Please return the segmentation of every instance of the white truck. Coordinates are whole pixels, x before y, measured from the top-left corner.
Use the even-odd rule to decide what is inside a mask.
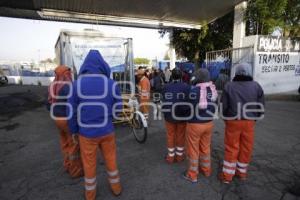
[[[116,80],[130,81],[134,84],[134,67],[133,60],[132,39],[128,38],[116,37],[108,36],[98,31],[90,30],[80,31],[62,30],[59,35],[58,39],[55,46],[55,51],[59,64],[68,66],[74,71],[75,78],[86,56],[90,49],[94,49],[99,51],[105,60],[111,68],[112,76],[111,78],[118,79]]]
[[[109,65],[111,69],[111,78],[118,82],[121,88],[123,101],[124,103],[122,115],[114,121],[115,124],[120,123],[128,123],[136,139],[140,143],[144,143],[147,138],[147,121],[144,115],[139,110],[139,106],[135,97],[135,82],[133,58],[132,42],[131,38],[114,37],[108,36],[98,31],[79,31],[62,30],[55,45],[56,56],[60,65],[65,65],[71,68],[73,71],[74,78],[76,79],[81,66],[90,49],[98,50]]]

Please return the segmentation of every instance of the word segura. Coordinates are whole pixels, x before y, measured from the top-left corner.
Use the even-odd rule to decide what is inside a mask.
[[[262,66],[262,73],[278,72],[286,72],[295,71],[296,68],[295,65],[276,65],[272,66]]]

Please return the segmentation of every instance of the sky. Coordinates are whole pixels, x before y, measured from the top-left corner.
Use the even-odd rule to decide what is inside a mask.
[[[144,57],[150,59],[156,59],[154,58],[162,59],[168,50],[168,46],[169,40],[167,35],[162,38],[156,29],[149,29],[135,28],[111,26],[106,26],[85,24],[71,23],[57,22],[34,20],[0,17],[0,25],[1,29],[0,34],[0,61],[30,61],[34,60],[37,61],[49,58],[54,58],[55,54],[54,47],[61,29],[79,30],[90,29],[98,30],[108,34],[120,34],[124,37],[129,37],[133,38],[133,43],[134,57]]]

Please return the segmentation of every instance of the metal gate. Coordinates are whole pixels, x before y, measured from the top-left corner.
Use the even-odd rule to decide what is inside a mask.
[[[254,48],[253,46],[249,46],[247,47],[237,48],[233,48],[221,50],[207,52],[206,55],[206,65],[205,63],[206,68],[210,71],[211,79],[215,82],[218,89],[218,90],[222,90],[227,81],[228,81],[233,78],[234,74],[234,72],[233,68],[236,64],[241,63],[246,63],[244,62],[251,64],[253,67],[254,61]]]

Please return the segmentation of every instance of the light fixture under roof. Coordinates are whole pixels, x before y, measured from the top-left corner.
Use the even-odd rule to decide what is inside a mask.
[[[61,10],[45,9],[40,10],[42,11],[38,11],[38,14],[44,19],[64,21],[74,22],[87,23],[102,24],[106,25],[127,26],[131,27],[152,28],[156,29],[161,28],[177,28],[196,29],[200,29],[202,25],[198,24],[191,24],[178,22],[154,20],[150,19],[134,18],[128,17],[124,17],[108,15],[88,14],[84,13],[72,12]]]

